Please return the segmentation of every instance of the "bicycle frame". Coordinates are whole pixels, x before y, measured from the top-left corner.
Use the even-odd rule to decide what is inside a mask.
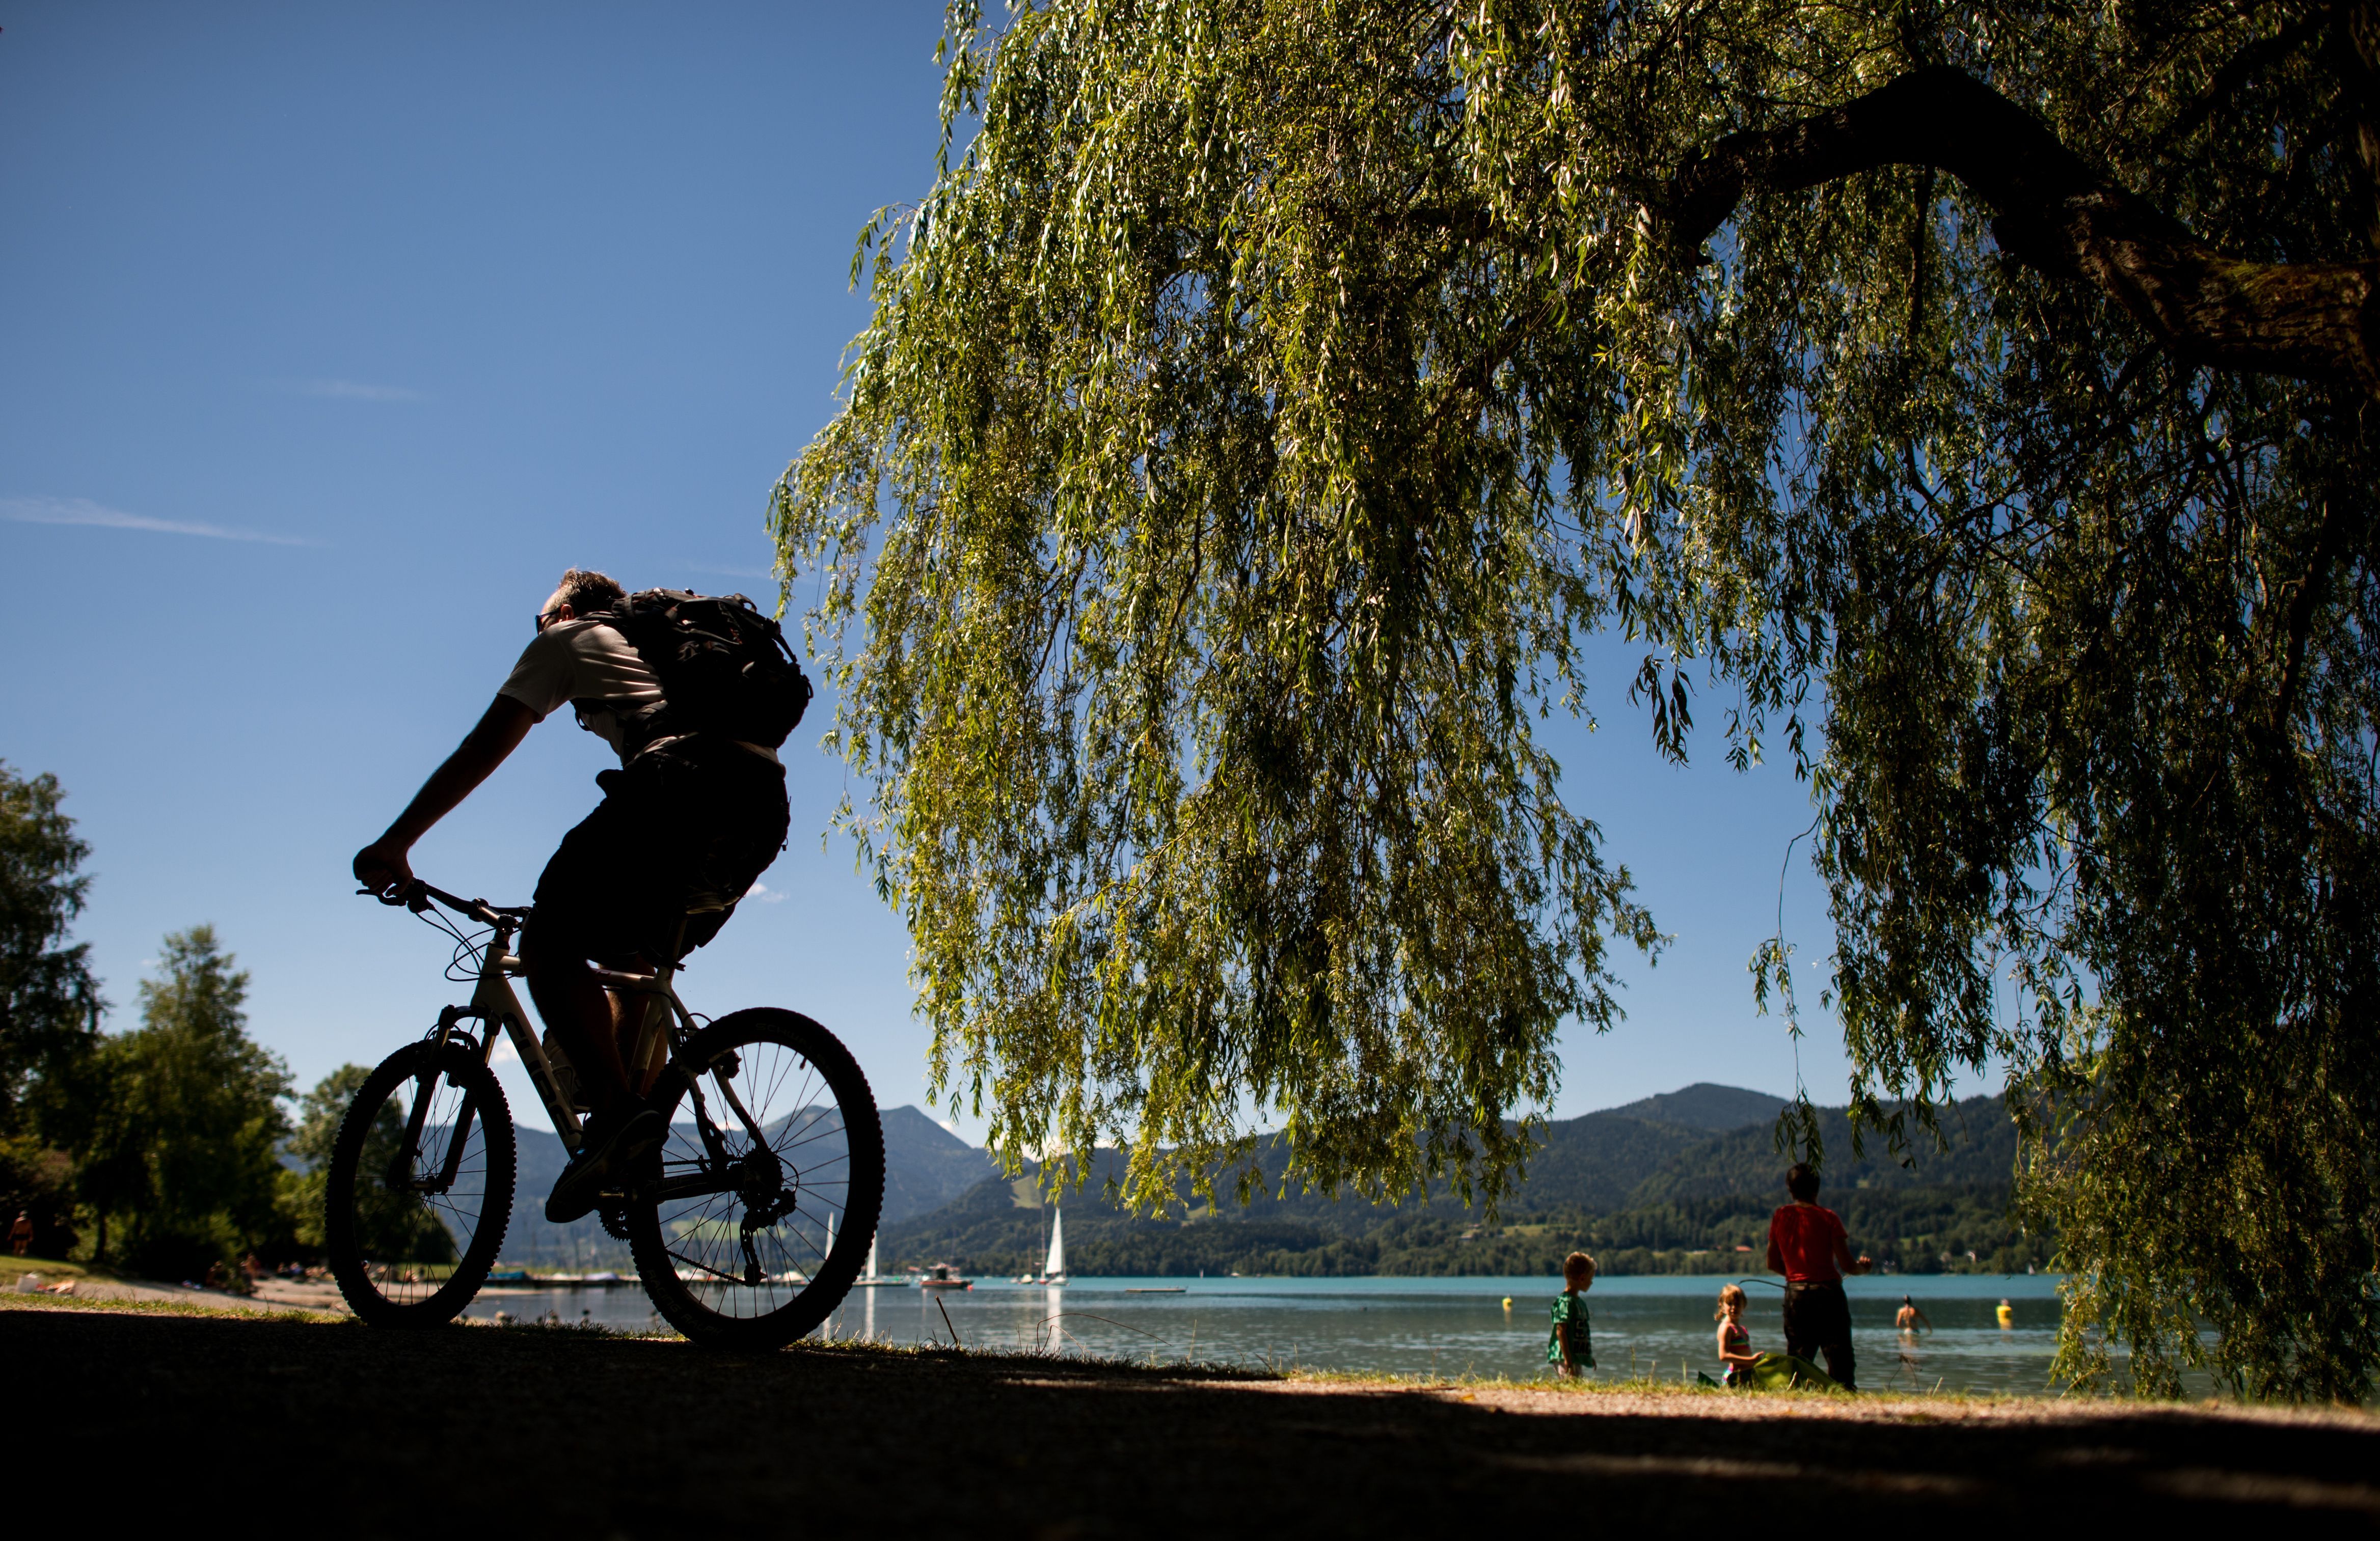
[[[463,900],[425,884],[418,885],[423,902],[433,899],[494,930],[483,950],[471,1001],[441,1009],[433,1038],[460,1038],[486,1062],[491,1062],[499,1030],[508,1034],[565,1148],[576,1156],[583,1142],[583,1122],[561,1088],[552,1063],[510,982],[527,969],[511,944],[528,912],[498,909],[480,900]],[[615,994],[641,998],[643,1004],[634,1050],[623,1058],[641,1092],[674,1065],[674,1050],[697,1027],[672,984],[678,965],[665,962],[648,974],[593,967],[596,981]],[[714,1170],[662,1183],[661,1196],[684,1196],[732,1187],[733,1160],[709,1111],[698,1074],[680,1068],[691,1092],[697,1132]],[[722,1074],[712,1066],[712,1082],[756,1147],[767,1144],[764,1133],[731,1084],[733,1070]],[[422,1121],[428,1099],[416,1097],[412,1122]],[[459,1157],[464,1139],[450,1141],[450,1167]],[[468,1018],[481,1024],[477,1037],[459,1025]],[[407,1147],[416,1145],[420,1129],[408,1127]]]

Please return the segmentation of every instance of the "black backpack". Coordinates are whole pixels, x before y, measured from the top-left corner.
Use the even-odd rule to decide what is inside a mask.
[[[778,623],[742,593],[712,598],[686,591],[653,589],[627,595],[608,610],[589,616],[619,631],[656,675],[663,699],[621,719],[624,749],[632,755],[660,738],[693,734],[713,734],[773,749],[782,744],[802,719],[813,692]]]

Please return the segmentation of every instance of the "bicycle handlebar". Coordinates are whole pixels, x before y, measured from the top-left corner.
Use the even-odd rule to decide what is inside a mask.
[[[431,900],[489,926],[506,928],[516,927],[530,914],[529,906],[495,906],[481,899],[467,899],[452,894],[418,878],[390,892],[381,893],[365,887],[356,892],[373,896],[385,905],[407,907],[419,914],[426,911]]]

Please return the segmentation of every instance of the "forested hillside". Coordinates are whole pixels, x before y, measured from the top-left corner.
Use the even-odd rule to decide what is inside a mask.
[[[1552,1124],[1519,1193],[1492,1225],[1447,1197],[1379,1207],[1305,1194],[1209,1214],[1186,1201],[1165,1219],[1126,1219],[1101,1194],[1122,1164],[1117,1152],[1100,1151],[1083,1191],[1066,1199],[1069,1265],[1078,1274],[1551,1274],[1572,1248],[1594,1252],[1607,1273],[1713,1272],[1759,1266],[1769,1212],[1784,1198],[1772,1121],[1782,1100],[1730,1088],[1702,1086]],[[1821,1129],[1830,1159],[1824,1201],[1842,1214],[1856,1244],[1898,1272],[2011,1271],[2047,1262],[2047,1242],[2016,1235],[2007,1215],[2014,1134],[2000,1098],[1976,1098],[1944,1110],[1948,1152],[1924,1145],[1896,1163],[1874,1135],[1856,1156],[1843,1110],[1821,1110]],[[943,1208],[882,1228],[886,1264],[942,1262],[990,1274],[1017,1274],[1038,1265],[1048,1225],[1034,1179],[988,1179]],[[1715,1132],[1647,1115],[1703,1120],[1750,1112],[1752,1119]]]
[[[543,1268],[607,1268],[628,1272],[634,1265],[626,1242],[607,1234],[599,1217],[592,1214],[564,1226],[545,1219],[544,1202],[565,1162],[565,1152],[549,1126],[516,1125],[517,1176],[513,1211],[503,1251],[504,1261]],[[880,1116],[886,1153],[886,1180],[880,1222],[888,1227],[944,1207],[997,1172],[997,1166],[983,1149],[967,1145],[913,1105],[882,1110]]]
[[[1856,1153],[1846,1110],[1818,1109],[1828,1186],[1838,1198],[1848,1198],[1847,1190],[1907,1189],[1953,1184],[2008,1184],[2016,1154],[2015,1129],[1999,1098],[1977,1098],[1943,1109],[1939,1120],[1950,1148],[1940,1150],[1921,1135],[1896,1160],[1883,1138],[1870,1132]],[[1771,1125],[1766,1122],[1736,1129],[1682,1151],[1632,1191],[1632,1204],[1715,1197],[1749,1192],[1781,1193],[1782,1159],[1777,1155]]]

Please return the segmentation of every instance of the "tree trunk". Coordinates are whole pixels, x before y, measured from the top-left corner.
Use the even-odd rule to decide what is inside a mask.
[[[2217,367],[2312,379],[2349,378],[2380,394],[2380,261],[2278,264],[2236,261],[2200,242],[2186,227],[2092,168],[2029,112],[1960,69],[1931,66],[1913,71],[1852,103],[1781,128],[1730,135],[1683,166],[1670,184],[1663,211],[1682,254],[1694,257],[1748,193],[1796,191],[1889,164],[1926,165],[1956,176],[1997,212],[1993,235],[2010,256],[2049,274],[2089,279],[2185,357]]]

